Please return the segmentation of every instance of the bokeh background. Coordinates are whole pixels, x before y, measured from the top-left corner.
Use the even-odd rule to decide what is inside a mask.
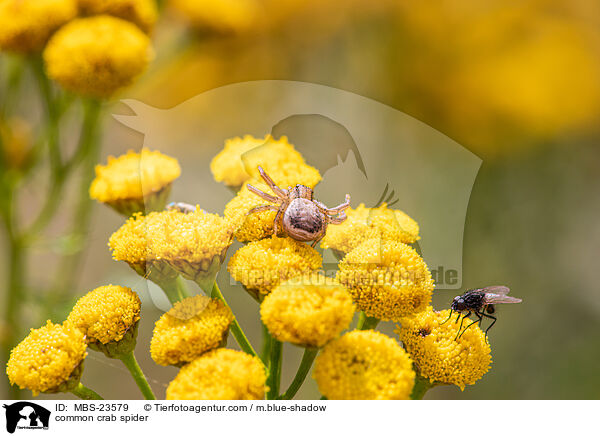
[[[437,387],[426,394],[429,399],[600,399],[600,288],[599,284],[600,204],[600,3],[583,0],[556,0],[510,3],[497,0],[467,0],[430,2],[346,0],[247,0],[226,32],[196,27],[178,0],[179,11],[164,3],[153,37],[155,60],[137,83],[114,98],[109,112],[131,114],[119,99],[135,99],[166,110],[206,90],[242,81],[272,79],[304,81],[338,88],[374,99],[420,120],[458,142],[483,160],[469,203],[464,232],[463,287],[505,283],[524,303],[516,307],[499,308],[499,321],[491,332],[493,366],[487,376],[461,393],[457,387]],[[157,366],[149,357],[148,346],[154,322],[162,313],[161,294],[123,265],[112,261],[106,244],[109,235],[122,224],[122,218],[108,208],[89,202],[93,223],[82,247],[72,241],[53,242],[69,225],[68,215],[59,213],[27,263],[28,297],[19,316],[20,338],[47,318],[62,320],[76,298],[94,287],[109,283],[132,286],[144,301],[136,356],[159,397],[177,370]],[[210,202],[211,187],[193,184],[192,172],[207,172],[213,151],[199,149],[193,140],[148,144],[180,160],[185,170],[173,190],[178,200]],[[107,398],[142,398],[124,367],[90,351],[82,381]],[[18,161],[40,110],[34,88],[25,85],[11,112],[19,119],[21,136],[2,152]],[[252,339],[260,338],[260,325],[253,301],[223,273],[218,278],[231,306]],[[144,137],[110,118],[104,121],[102,158],[141,147]],[[77,274],[58,301],[49,302],[44,291],[55,268],[54,253],[72,250],[77,260]],[[43,169],[25,187],[20,206],[25,217],[36,210],[45,192]],[[282,387],[289,383],[301,354],[298,348],[286,346]],[[13,58],[0,54],[1,89],[5,91]],[[441,290],[434,293],[434,308],[446,308],[456,292]],[[67,211],[79,187],[75,179],[60,204]],[[304,385],[298,398],[318,398],[314,380]],[[0,278],[5,279],[9,260],[6,249],[0,256]],[[0,399],[9,396],[6,376],[0,377]],[[2,284],[0,299],[4,302],[10,286]],[[393,335],[393,324],[383,324],[382,329]],[[379,169],[393,172],[393,161]],[[8,246],[4,233],[0,245]]]

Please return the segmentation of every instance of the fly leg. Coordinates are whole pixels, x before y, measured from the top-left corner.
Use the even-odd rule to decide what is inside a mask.
[[[453,311],[451,308],[449,316],[445,321],[440,324],[441,325],[445,324],[449,319],[450,321],[450,319],[452,315]]]
[[[460,331],[461,331],[464,319],[470,316],[472,312],[470,311],[462,317],[457,334],[457,337],[456,335],[455,340],[459,337]],[[460,314],[459,315],[460,317]]]
[[[482,319],[482,317],[480,313],[476,311],[474,313],[478,318],[478,320],[476,320],[469,324],[462,332],[458,337],[459,338],[465,333],[468,328],[477,323],[481,323]]]

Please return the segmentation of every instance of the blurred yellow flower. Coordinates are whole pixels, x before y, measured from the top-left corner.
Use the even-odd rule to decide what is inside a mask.
[[[463,391],[466,385],[473,384],[483,376],[489,370],[491,362],[491,350],[484,334],[478,326],[473,326],[467,330],[457,339],[459,325],[452,320],[443,323],[449,317],[449,310],[436,312],[429,306],[426,310],[413,316],[401,319],[401,327],[398,331],[400,338],[422,376],[429,379],[432,383],[455,384]]]
[[[0,50],[4,50],[21,53],[41,51],[52,33],[61,26],[77,16],[77,0],[1,0],[0,5]]]
[[[97,342],[104,344],[121,341],[125,335],[140,319],[141,301],[138,295],[128,287],[109,285],[99,287],[89,292],[79,299],[68,316],[67,320],[83,331],[88,342]]]
[[[423,260],[413,248],[400,242],[375,238],[366,241],[347,254],[345,258],[338,264],[339,271],[337,277],[341,284],[348,287],[355,303],[359,309],[364,311],[369,316],[384,320],[397,320],[401,317],[423,310],[430,302],[434,286],[431,274]]]
[[[319,387],[320,392],[330,400],[393,400],[408,399],[414,386],[415,374],[412,368],[412,362],[409,356],[395,340],[379,332],[372,330],[361,331],[355,330],[344,335],[326,345],[316,360],[313,375]]]
[[[85,18],[75,19],[57,31],[49,41],[44,51],[44,58],[48,75],[68,90],[81,95],[100,98],[110,97],[116,91],[133,83],[134,79],[145,70],[152,56],[152,51],[149,38],[135,25],[127,21],[107,15],[101,15]]]
[[[165,366],[170,365],[180,366],[193,360],[204,353],[222,345],[226,340],[229,327],[234,318],[230,309],[221,301],[198,295],[184,299],[176,304],[156,322],[151,342],[150,349],[152,358],[157,364]]]
[[[199,30],[210,31],[220,33],[227,33],[247,30],[254,26],[258,25],[258,21],[261,15],[261,11],[260,2],[256,0],[170,0],[170,2],[185,18],[191,25]]]
[[[320,269],[322,265],[322,257],[316,250],[305,244],[289,238],[274,237],[252,242],[238,250],[231,258],[228,265],[228,270],[234,279],[242,283],[250,294],[255,298],[260,300],[281,282],[299,275]]]
[[[419,239],[419,227],[416,221],[400,210],[388,209],[386,202],[376,208],[367,208],[362,203],[355,209],[350,208],[345,211],[348,217],[342,224],[329,227],[322,243],[322,248],[330,248],[341,253],[347,253],[368,239],[379,237],[385,240],[393,240],[405,243],[413,243]]]
[[[109,245],[113,251],[113,259],[120,261],[125,261],[137,271],[142,274],[150,268],[169,272],[169,267],[191,280],[197,281],[202,287],[202,280],[213,278],[225,256],[228,248],[232,242],[232,232],[230,224],[223,218],[215,214],[207,213],[198,208],[195,212],[185,213],[175,210],[152,212],[145,216],[138,213],[128,219],[126,223],[110,237]]]
[[[15,169],[22,169],[28,165],[31,161],[32,153],[33,137],[32,126],[27,120],[17,117],[4,120],[0,119],[0,146],[2,149],[3,159],[6,166]]]
[[[258,358],[242,352],[228,349],[217,349],[201,356],[183,367],[168,387],[166,393],[166,400],[258,400],[263,399],[266,389],[266,375],[264,366]]]
[[[50,393],[62,391],[69,391],[78,385],[82,369],[82,363],[87,354],[84,334],[70,323],[56,324],[47,321],[46,325],[38,329],[31,329],[30,334],[12,350],[7,365],[7,373],[11,384],[16,384],[22,389],[29,389],[36,395],[41,392]]]
[[[293,278],[280,284],[269,294],[265,298],[261,305],[261,318],[273,337],[280,341],[290,342],[297,345],[308,347],[321,347],[336,337],[351,324],[354,313],[354,308],[351,297],[347,289],[342,286],[335,280],[320,274],[313,273]]]
[[[216,155],[211,162],[211,171],[217,182],[223,182],[228,186],[235,188],[254,179],[253,184],[258,180],[263,183],[258,170],[259,164],[278,185],[284,189],[297,184],[301,184],[313,188],[322,179],[319,171],[314,167],[307,165],[303,157],[288,141],[287,137],[283,136],[276,141],[271,135],[267,135],[263,138],[255,138],[250,135],[246,135],[242,138],[238,137],[226,140],[223,150]]]
[[[150,33],[158,17],[158,14],[155,0],[78,0],[79,6],[83,15],[98,15],[105,14],[117,17],[136,24],[140,29],[146,33]]]
[[[96,177],[92,182],[90,188],[90,197],[99,201],[105,203],[126,216],[139,212],[164,209],[166,201],[170,192],[172,182],[180,176],[181,170],[177,159],[165,155],[157,151],[152,151],[144,148],[138,153],[131,150],[126,154],[117,157],[109,156],[107,165],[96,165]]]

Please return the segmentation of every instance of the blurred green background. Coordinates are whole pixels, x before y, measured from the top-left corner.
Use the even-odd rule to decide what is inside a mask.
[[[442,132],[483,159],[470,200],[465,227],[463,277],[464,288],[490,284],[506,284],[524,303],[516,307],[499,307],[498,322],[491,332],[493,366],[483,379],[461,393],[457,387],[436,387],[425,396],[429,399],[600,399],[600,297],[598,252],[600,248],[600,148],[600,3],[583,0],[530,1],[511,4],[498,0],[470,0],[421,2],[352,0],[348,1],[257,0],[261,11],[250,25],[227,34],[195,30],[185,25],[185,16],[165,8],[153,36],[157,58],[139,82],[116,98],[111,112],[129,113],[117,100],[130,97],[160,108],[170,108],[206,90],[240,81],[271,79],[303,81],[335,87],[374,99],[412,116]],[[148,345],[154,323],[162,313],[160,295],[125,266],[112,261],[106,244],[109,236],[123,221],[114,211],[90,202],[93,212],[91,234],[81,256],[76,282],[68,290],[69,300],[46,308],[43,291],[49,271],[54,270],[52,245],[38,247],[29,260],[27,272],[32,284],[20,321],[22,338],[30,327],[39,327],[45,314],[61,322],[75,299],[94,287],[109,283],[131,286],[143,299],[142,318],[136,355],[159,398],[177,369],[159,367],[149,358]],[[90,350],[82,381],[107,399],[142,398],[124,367]],[[199,201],[211,195],[210,188],[186,184],[186,171],[207,171],[211,154],[182,143],[150,145],[179,159],[185,167],[180,184],[173,189],[176,200]],[[240,287],[232,286],[224,269],[218,280],[240,322],[256,343],[260,336],[258,309]],[[143,136],[108,118],[104,125],[102,158],[141,147]],[[28,130],[34,128],[38,109],[33,91],[26,91],[14,107]],[[35,210],[42,194],[45,175],[42,171],[27,185],[21,207],[24,212]],[[287,386],[295,371],[302,352],[294,346],[286,345],[282,386]],[[446,308],[456,292],[440,290],[434,294],[433,307]],[[299,398],[318,398],[316,384],[311,380],[301,389]],[[49,230],[49,236],[59,234],[69,224],[60,213]],[[2,150],[18,160],[23,139]],[[3,84],[12,59],[0,54]],[[7,398],[7,377],[0,377],[0,398]],[[0,277],[6,277],[6,252],[1,253]],[[186,170],[185,162],[202,162],[203,168]],[[393,324],[385,323],[382,330],[393,335]],[[72,195],[65,195],[63,208],[68,210]],[[0,300],[11,290],[2,285]]]

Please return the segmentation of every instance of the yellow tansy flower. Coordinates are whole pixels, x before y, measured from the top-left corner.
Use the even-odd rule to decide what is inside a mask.
[[[489,370],[491,362],[491,350],[484,334],[478,326],[473,326],[467,330],[457,339],[459,325],[452,320],[441,324],[449,317],[449,310],[438,312],[429,307],[427,309],[413,316],[401,319],[402,326],[398,331],[400,338],[422,376],[429,379],[431,383],[454,384],[464,390],[465,385],[473,384],[478,380]]]
[[[355,209],[350,208],[346,210],[347,218],[342,224],[328,227],[327,232],[321,244],[323,248],[330,248],[341,253],[347,253],[366,240],[378,237],[388,240],[393,240],[405,243],[412,243],[419,239],[419,227],[416,221],[400,210],[388,209],[386,202],[377,208],[367,208],[362,203]]]
[[[181,169],[177,159],[165,155],[157,151],[152,151],[144,148],[138,153],[131,150],[126,154],[117,157],[109,156],[107,165],[96,165],[96,176],[90,187],[90,197],[99,201],[105,203],[126,216],[139,212],[164,209],[171,187],[172,182],[180,176]]]
[[[397,320],[403,316],[421,311],[429,304],[434,287],[432,278],[426,264],[414,249],[402,243],[378,238],[374,238],[366,241],[350,252],[338,265],[339,270],[337,276],[340,283],[349,288],[354,301],[359,309],[364,311],[366,315],[383,320]]]
[[[100,98],[110,97],[116,91],[133,83],[134,79],[145,70],[152,56],[152,51],[149,38],[135,25],[127,21],[107,15],[101,15],[85,18],[75,19],[57,31],[49,41],[44,51],[44,58],[48,75],[69,91],[82,95]]]
[[[78,0],[79,5],[81,12],[85,15],[98,15],[105,14],[117,17],[131,22],[137,25],[144,33],[149,33],[152,29],[158,17],[155,0]]]
[[[185,213],[175,210],[152,212],[145,216],[138,213],[128,219],[126,223],[110,237],[109,244],[113,251],[113,259],[125,261],[139,273],[143,274],[150,268],[162,272],[171,268],[189,279],[194,280],[202,286],[206,284],[211,285],[220,265],[224,259],[228,248],[232,242],[232,230],[230,224],[222,217],[198,209],[193,213]]]
[[[259,164],[279,186],[283,188],[300,184],[313,188],[321,180],[321,176],[317,169],[306,164],[304,158],[288,141],[287,137],[283,136],[276,141],[270,134],[261,139],[247,135],[242,138],[236,137],[226,141],[224,149],[211,160],[211,171],[217,182],[223,182],[228,186],[236,188],[253,179],[262,181],[258,169]]]
[[[64,392],[69,391],[78,385],[82,370],[82,363],[87,354],[84,333],[69,323],[55,324],[48,321],[46,325],[38,329],[32,329],[27,337],[12,350],[7,365],[7,373],[11,384],[16,384],[22,389],[29,389],[36,395],[41,392],[45,393]]]
[[[289,238],[273,237],[252,242],[238,250],[231,258],[228,265],[228,270],[234,279],[242,283],[251,295],[260,300],[281,282],[294,277],[320,269],[322,265],[322,257],[316,250],[307,245]]]
[[[261,305],[261,318],[271,334],[279,341],[284,341],[307,347],[320,347],[336,337],[351,324],[354,313],[354,308],[351,297],[347,290],[336,281],[319,274],[310,274],[297,277],[280,284],[265,298]]]
[[[33,129],[31,124],[25,119],[17,117],[1,120],[0,118],[0,146],[4,161],[4,165],[17,170],[25,168],[32,162],[33,152]]]
[[[220,346],[226,340],[229,327],[234,318],[230,309],[221,301],[198,295],[187,298],[175,304],[173,308],[166,313],[156,322],[150,346],[151,357],[158,365],[180,365],[190,362],[204,353]]]
[[[262,400],[266,391],[266,374],[264,366],[258,358],[242,352],[228,349],[217,349],[201,356],[183,367],[173,381],[169,385],[166,392],[166,400]]]
[[[363,400],[408,399],[414,386],[415,373],[412,368],[412,362],[408,355],[395,340],[379,332],[371,330],[361,331],[356,330],[348,333],[326,345],[316,360],[313,376],[317,382],[320,392],[330,400]]]
[[[261,16],[260,3],[255,0],[171,0],[171,4],[189,21],[191,25],[200,30],[209,31],[220,33],[226,33],[244,31],[250,29],[253,25],[257,25],[257,20]]]
[[[77,13],[77,0],[1,0],[0,5],[0,50],[4,50],[21,53],[41,51],[52,33],[62,25],[76,17]]]
[[[140,319],[141,301],[138,295],[128,287],[109,285],[99,287],[89,292],[79,299],[68,316],[68,320],[84,332],[88,341],[105,344],[122,340],[125,335]]]

